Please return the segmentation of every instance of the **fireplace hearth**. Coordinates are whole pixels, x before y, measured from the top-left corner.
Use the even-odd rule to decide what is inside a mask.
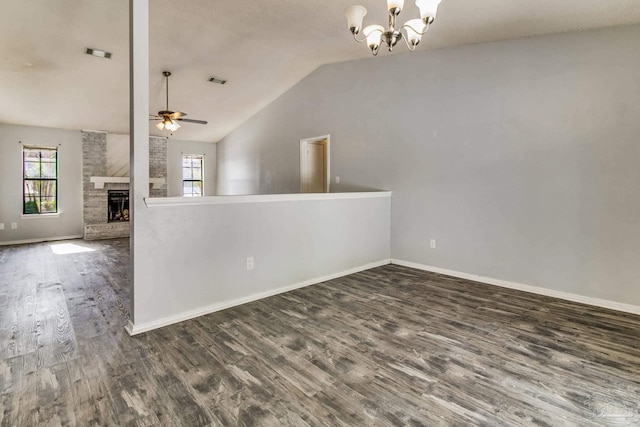
[[[129,221],[129,190],[108,190],[108,223]]]

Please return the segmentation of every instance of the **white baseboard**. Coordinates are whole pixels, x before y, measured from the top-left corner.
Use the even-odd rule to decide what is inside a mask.
[[[48,237],[29,239],[12,241],[0,241],[0,246],[16,245],[23,244],[37,243],[53,241],[78,239],[82,238],[82,235],[72,235],[68,236],[64,236]]]
[[[308,280],[279,288],[227,301],[212,304],[193,310],[153,321],[140,324],[129,323],[125,328],[128,333],[133,336],[159,328],[230,308],[262,299],[276,295],[323,282],[352,274],[384,265],[390,264],[391,260],[385,259],[380,261],[353,268],[337,273],[321,277]]]
[[[391,259],[391,263],[394,264],[431,272],[455,277],[507,288],[551,297],[594,306],[633,314],[640,315],[640,306],[632,305],[609,300],[596,298],[544,288],[533,286],[497,279],[435,267],[427,265],[395,259]]]

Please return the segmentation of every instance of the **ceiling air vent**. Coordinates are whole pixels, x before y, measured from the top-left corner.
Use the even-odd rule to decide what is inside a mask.
[[[85,53],[96,57],[104,58],[108,59],[111,58],[112,53],[92,48],[86,48]]]
[[[217,77],[211,77],[207,80],[210,82],[219,84],[223,85],[227,83],[227,80],[222,79]]]

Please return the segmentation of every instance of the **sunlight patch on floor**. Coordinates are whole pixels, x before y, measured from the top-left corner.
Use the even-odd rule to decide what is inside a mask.
[[[51,249],[54,254],[60,255],[73,254],[77,253],[92,252],[96,250],[94,249],[76,244],[70,243],[63,243],[61,244],[54,244],[50,245]]]

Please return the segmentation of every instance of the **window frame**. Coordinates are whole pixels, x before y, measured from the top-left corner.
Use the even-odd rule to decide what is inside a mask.
[[[182,192],[182,197],[204,197],[204,154],[188,154],[182,153],[181,161],[182,187],[181,194]],[[184,172],[185,170],[184,161],[187,157],[193,162],[194,158],[200,161],[200,179],[184,179]],[[201,193],[199,194],[194,194],[193,192],[190,194],[186,194],[184,189],[187,182],[191,183],[198,182],[200,183]],[[189,167],[193,172],[193,164]],[[193,189],[193,185],[191,188]]]
[[[22,217],[36,217],[45,215],[52,216],[56,216],[60,214],[59,193],[59,151],[58,147],[44,146],[38,146],[24,145],[22,148],[22,209]],[[42,212],[42,194],[38,194],[38,212],[27,212],[26,205],[27,199],[35,197],[26,193],[27,182],[44,182],[42,181],[55,182],[55,193],[53,196],[55,203],[55,211],[50,211]],[[49,151],[55,153],[55,178],[50,178],[42,177],[42,151]],[[27,151],[36,151],[40,151],[38,159],[39,171],[40,177],[27,177],[27,164],[26,155]]]

